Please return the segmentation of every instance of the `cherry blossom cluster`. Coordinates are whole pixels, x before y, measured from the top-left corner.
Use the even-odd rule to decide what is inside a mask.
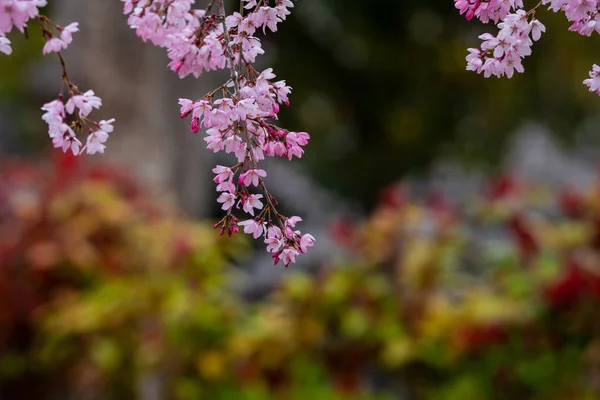
[[[518,0],[455,0],[455,7],[460,10],[461,15],[464,14],[468,21],[474,17],[480,20],[484,23],[488,23],[491,19],[496,24],[503,19],[514,10],[517,9],[523,8],[523,0]]]
[[[221,151],[232,154],[237,162],[231,166],[218,166],[214,169],[216,189],[219,194],[217,200],[226,214],[215,226],[223,234],[233,235],[242,227],[244,232],[252,235],[255,239],[262,238],[276,265],[281,261],[286,267],[316,242],[311,234],[303,234],[295,228],[301,217],[285,217],[277,209],[278,203],[265,184],[266,172],[257,164],[267,157],[301,157],[310,137],[306,132],[292,132],[274,125],[271,121],[276,120],[282,104],[289,105],[290,87],[283,81],[274,81],[275,75],[270,67],[260,72],[253,67],[256,57],[264,53],[260,40],[254,36],[256,32],[277,31],[277,25],[289,16],[293,3],[289,0],[241,0],[239,10],[227,16],[223,0],[210,0],[205,9],[194,9],[194,0],[122,0],[129,24],[143,40],[166,49],[170,62],[168,66],[182,78],[191,75],[198,77],[205,71],[224,69],[230,70],[230,77],[224,84],[197,100],[179,99],[181,118],[191,118],[190,125],[193,134],[205,128],[207,148],[215,152]],[[241,221],[234,214],[235,209],[247,216]]]
[[[41,109],[45,112],[41,118],[49,125],[49,133],[55,148],[62,148],[63,151],[71,150],[74,155],[78,155],[85,150],[88,154],[103,153],[105,148],[105,143],[109,135],[114,129],[112,124],[115,120],[114,118],[107,121],[103,120],[99,122],[92,121],[87,118],[93,108],[99,108],[101,104],[101,99],[93,94],[95,93],[90,90],[81,94],[75,94],[70,90],[71,95],[65,105],[62,93],[57,99],[45,104]],[[83,126],[87,126],[89,132],[86,143],[82,148],[82,144],[77,137],[75,130],[81,131]],[[66,123],[67,119],[67,115],[72,116],[73,121],[70,125]]]
[[[598,16],[600,1],[596,0],[543,0],[541,3],[545,5],[549,5],[549,9],[556,12],[560,11],[564,13],[568,20],[572,24],[569,29],[577,32],[582,35],[589,37],[595,31],[600,32],[600,25],[598,25]]]
[[[101,99],[90,90],[84,93],[79,91],[76,85],[71,82],[66,71],[66,65],[61,51],[66,49],[72,42],[72,35],[80,29],[77,21],[63,27],[54,23],[47,17],[40,14],[39,9],[47,5],[47,0],[0,0],[0,52],[10,55],[12,53],[11,42],[5,35],[15,27],[24,34],[29,21],[34,20],[39,23],[45,43],[42,50],[43,54],[57,53],[62,67],[62,85],[57,99],[45,104],[41,109],[45,112],[41,118],[48,124],[50,137],[55,148],[60,148],[65,152],[70,150],[75,155],[79,154],[85,150],[89,154],[102,153],[109,133],[113,131],[113,119],[97,122],[89,118],[92,109],[101,107]],[[87,140],[84,146],[76,134],[81,132],[87,133]],[[66,104],[63,93],[66,89],[67,97]]]
[[[455,0],[455,6],[469,19],[475,17],[486,23],[491,20],[498,24],[499,31],[496,36],[486,33],[478,37],[483,41],[480,48],[468,48],[467,65],[467,70],[483,73],[486,78],[493,75],[499,77],[506,76],[511,79],[515,71],[520,72],[524,71],[522,60],[531,54],[531,47],[534,41],[538,41],[545,30],[544,25],[535,18],[535,9],[528,12],[518,7],[524,7],[521,0],[492,0],[488,2],[479,0]]]
[[[525,11],[523,1],[519,0],[454,0],[455,7],[470,20],[474,17],[485,23],[492,21],[498,24],[499,32],[497,36],[487,33],[480,36],[483,41],[479,49],[475,48],[468,49],[467,62],[467,70],[483,73],[486,78],[492,75],[500,77],[505,75],[509,78],[513,76],[514,71],[523,72],[522,59],[531,54],[531,46],[533,41],[537,41],[545,30],[544,25],[535,18],[536,11],[546,5],[550,11],[562,12],[571,23],[570,30],[589,37],[595,31],[600,33],[600,0],[540,0],[530,11]],[[583,81],[590,91],[600,95],[600,67],[594,65],[589,78]]]
[[[39,16],[39,8],[46,6],[46,0],[0,0],[0,52],[8,55],[12,54],[11,41],[5,36],[15,27],[23,33],[27,26],[28,21]]]
[[[523,58],[530,55],[532,42],[539,40],[545,28],[539,21],[523,10],[518,10],[517,12],[506,15],[503,20],[498,26],[500,30],[497,36],[486,33],[480,36],[483,41],[480,49],[472,48],[468,49],[469,53],[467,57],[467,70],[483,73],[486,78],[492,75],[500,77],[505,75],[510,79],[513,75],[515,70],[522,73],[524,69],[522,63]]]

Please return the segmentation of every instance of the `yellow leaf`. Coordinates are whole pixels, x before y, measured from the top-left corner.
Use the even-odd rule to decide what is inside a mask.
[[[224,374],[225,370],[225,360],[223,356],[219,353],[213,350],[212,350],[200,355],[197,363],[197,367],[199,372],[202,377],[208,380],[217,380],[221,378]]]

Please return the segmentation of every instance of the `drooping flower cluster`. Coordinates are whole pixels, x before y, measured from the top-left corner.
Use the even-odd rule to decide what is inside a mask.
[[[287,266],[314,244],[314,237],[294,229],[300,217],[286,217],[278,212],[276,199],[267,189],[264,179],[268,174],[257,165],[268,156],[286,157],[290,160],[303,155],[303,147],[308,143],[309,135],[303,132],[291,132],[274,125],[269,121],[277,119],[281,104],[289,105],[290,87],[283,81],[273,81],[275,75],[271,67],[259,72],[252,65],[257,56],[264,53],[259,39],[254,36],[256,32],[277,31],[277,24],[285,20],[294,4],[289,0],[241,0],[240,11],[226,16],[224,0],[211,0],[205,9],[193,9],[194,0],[122,0],[129,24],[142,39],[166,49],[170,61],[169,67],[181,77],[191,75],[198,77],[205,71],[228,68],[231,76],[225,83],[198,100],[180,99],[181,118],[191,117],[190,127],[194,134],[206,128],[205,140],[209,149],[215,152],[223,151],[234,155],[237,162],[234,166],[218,166],[213,170],[219,194],[217,200],[226,214],[214,227],[230,235],[239,231],[239,227],[256,239],[262,237],[276,264],[281,261]],[[233,212],[240,208],[252,218],[239,221]]]
[[[590,91],[595,93],[600,96],[600,66],[599,66],[595,64],[594,63],[592,71],[590,71],[590,78],[585,80],[584,79],[584,84],[588,87]]]
[[[474,17],[480,20],[484,23],[488,23],[491,19],[495,23],[503,19],[513,10],[518,9],[523,7],[523,0],[455,0],[455,7],[460,10],[461,15],[464,14],[468,21]]]
[[[500,77],[505,75],[509,78],[513,77],[514,71],[523,72],[522,58],[531,55],[531,45],[541,37],[541,33],[545,31],[545,27],[537,20],[523,10],[519,10],[513,14],[508,14],[498,26],[500,30],[497,36],[486,33],[480,36],[483,41],[480,49],[470,48],[467,58],[467,70],[483,73],[486,78],[492,75]]]
[[[219,8],[221,1],[211,1],[206,9],[193,9],[194,0],[155,0],[151,1],[123,0],[124,4],[124,13],[129,15],[128,23],[144,41],[150,41],[157,46],[165,48],[171,61],[169,67],[183,77],[191,74],[197,77],[205,70],[225,69],[228,65],[228,56],[224,46],[224,28],[235,29],[236,33],[230,36],[230,46],[239,46],[233,54],[237,62],[242,55],[244,62],[253,63],[257,55],[264,53],[259,40],[252,36],[257,29],[262,28],[264,34],[267,28],[273,32],[277,31],[277,24],[285,19],[294,4],[289,0],[275,0],[275,7],[268,6],[269,1],[259,0],[260,6],[255,0],[244,1],[246,10],[250,10],[245,17],[237,11],[228,17]]]
[[[62,67],[62,85],[57,99],[45,104],[41,109],[46,112],[41,117],[49,126],[49,135],[55,148],[60,148],[65,152],[70,150],[75,156],[85,150],[88,154],[103,153],[109,132],[112,132],[114,119],[97,122],[87,118],[94,107],[99,108],[101,104],[101,99],[94,95],[93,91],[82,92],[69,80],[64,59],[60,52],[68,47],[73,42],[72,34],[79,31],[79,23],[73,22],[64,27],[54,23],[47,17],[40,14],[39,9],[47,5],[47,0],[0,0],[0,52],[10,55],[12,53],[11,42],[5,35],[15,27],[24,33],[29,21],[35,19],[40,25],[45,43],[42,50],[44,55],[51,53],[57,53]],[[86,145],[83,145],[77,136],[77,132],[84,132],[88,133]],[[66,86],[68,97],[65,105],[63,93]]]
[[[290,0],[241,0],[239,12],[226,16],[224,0],[207,0],[208,4],[204,9],[194,9],[195,0],[122,0],[129,24],[143,40],[166,49],[170,60],[169,67],[181,77],[192,75],[197,77],[204,71],[229,68],[231,75],[227,82],[199,100],[180,99],[182,119],[191,115],[191,130],[196,134],[202,126],[207,130],[205,139],[209,149],[234,154],[237,159],[235,167],[215,167],[217,189],[220,193],[217,200],[228,214],[215,226],[221,228],[221,234],[237,232],[239,226],[256,238],[263,236],[276,264],[281,260],[286,266],[295,261],[296,256],[314,244],[314,237],[292,229],[301,218],[284,216],[276,210],[277,202],[268,191],[264,182],[267,173],[257,165],[266,156],[301,157],[310,136],[303,132],[290,132],[268,122],[276,118],[281,104],[289,105],[288,96],[292,89],[282,81],[272,82],[275,76],[270,68],[258,73],[251,65],[259,55],[264,53],[259,39],[253,36],[258,30],[276,32],[278,23],[286,19],[294,5]],[[34,18],[40,25],[45,43],[42,54],[57,53],[62,67],[62,86],[57,98],[43,106],[43,119],[48,125],[53,146],[77,155],[85,151],[89,154],[102,153],[109,135],[113,130],[114,119],[95,121],[89,118],[90,113],[101,106],[102,102],[91,89],[83,93],[69,79],[61,52],[71,44],[73,34],[79,30],[78,22],[61,27],[39,13],[39,8],[46,6],[47,0],[0,0],[0,52],[8,54],[12,53],[11,43],[5,35],[15,27],[24,33],[28,22]],[[254,218],[240,222],[232,213],[241,206],[244,212]],[[82,132],[87,133],[86,144],[82,143],[77,135]],[[263,193],[250,193],[250,187]]]
[[[39,8],[46,6],[46,0],[0,0],[0,52],[10,55],[12,53],[11,42],[5,35],[15,27],[23,33],[29,20],[35,18],[39,15]]]
[[[561,10],[572,24],[569,29],[577,32],[585,36],[590,36],[595,31],[600,33],[600,29],[598,16],[600,1],[596,0],[543,0],[541,4],[549,5],[549,9],[556,12]]]
[[[45,55],[53,52],[57,53],[67,48],[71,44],[72,40],[72,34],[79,31],[79,24],[76,22],[70,24],[63,28],[57,26],[56,28],[60,34],[58,37],[52,37],[50,34],[43,48],[43,54]]]
[[[111,119],[107,121],[103,120],[99,122],[89,121],[87,117],[93,109],[101,107],[101,99],[94,95],[93,91],[90,90],[82,94],[74,95],[64,105],[62,95],[57,99],[45,104],[42,108],[46,113],[41,117],[49,125],[49,133],[55,148],[62,148],[63,151],[71,150],[73,154],[77,155],[85,150],[88,154],[103,153],[105,148],[104,144],[108,138],[108,136],[114,129],[112,124],[116,119]],[[89,132],[86,143],[83,147],[74,130],[84,124],[92,125],[95,129],[89,128]],[[71,115],[76,119],[70,126],[66,123],[67,115]]]
[[[545,30],[544,25],[535,18],[535,12],[543,6],[548,6],[549,10],[556,12],[563,12],[568,20],[572,23],[569,29],[585,36],[590,36],[595,31],[600,33],[600,0],[542,0],[534,7],[528,11],[523,10],[523,0],[454,0],[455,7],[470,20],[475,17],[486,23],[491,20],[498,24],[500,31],[496,37],[488,33],[480,36],[483,42],[480,49],[469,48],[467,58],[467,70],[483,73],[486,78],[492,75],[500,77],[505,75],[510,78],[515,71],[523,72],[522,59],[531,54],[532,39],[537,41]],[[595,64],[590,74],[590,78],[583,81],[590,91],[600,95],[598,78],[599,68]]]

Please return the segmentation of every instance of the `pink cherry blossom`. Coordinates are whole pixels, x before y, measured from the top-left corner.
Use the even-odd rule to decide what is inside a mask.
[[[8,39],[4,36],[0,35],[0,52],[6,54],[6,55],[10,55],[12,52],[11,43],[9,39]]]
[[[224,203],[222,205],[222,209],[226,211],[231,209],[234,205],[235,203],[236,197],[234,194],[227,192],[223,192],[216,200],[220,203]]]
[[[116,119],[112,119],[107,121],[103,120],[99,122],[98,126],[98,130],[92,132],[88,135],[86,144],[82,150],[86,149],[87,154],[104,153],[105,146],[104,143],[108,140],[109,134],[113,132],[114,128],[112,124]]]
[[[465,14],[466,18],[469,20],[475,17],[482,21],[483,23],[487,23],[491,20],[496,23],[500,20],[504,19],[512,10],[518,9],[523,7],[523,0],[455,0],[455,7],[459,10],[461,14]]]
[[[290,263],[295,263],[295,259],[299,252],[295,249],[291,247],[285,247],[276,258],[275,256],[275,263],[276,263],[280,260],[283,262],[286,267],[288,267]]]
[[[228,181],[232,179],[234,175],[232,170],[228,167],[217,165],[218,166],[211,171],[216,174],[218,175],[214,178],[214,183],[222,183],[220,182]]]
[[[42,51],[44,55],[46,55],[52,52],[59,52],[64,48],[64,44],[62,40],[59,38],[50,38],[45,44]]]
[[[244,233],[248,234],[252,234],[255,240],[256,239],[263,235],[263,225],[259,223],[255,220],[247,220],[238,223],[239,226],[243,226],[244,228]]]
[[[4,34],[10,32],[14,26],[20,31],[24,32],[27,22],[31,19],[39,15],[39,8],[45,7],[47,4],[46,0],[0,0],[0,34]]]
[[[41,28],[42,36],[45,42],[41,52],[45,55],[52,53],[59,53],[62,70],[62,82],[67,84],[61,87],[61,91],[66,89],[68,96],[66,106],[63,101],[63,93],[59,94],[58,99],[45,104],[41,109],[46,112],[41,117],[48,125],[48,133],[55,148],[60,148],[64,151],[70,150],[76,155],[87,149],[88,154],[103,152],[105,147],[104,143],[108,137],[108,129],[113,130],[111,123],[115,120],[96,122],[88,118],[93,108],[99,108],[102,100],[90,90],[82,94],[70,80],[66,68],[66,63],[60,52],[68,47],[73,42],[73,33],[79,31],[79,24],[74,22],[62,27],[53,23],[50,19],[40,13],[40,9],[48,4],[45,0],[0,0],[0,52],[7,54],[12,53],[11,42],[4,36],[14,28],[24,32],[30,20],[36,19]],[[81,142],[77,137],[77,133],[85,132],[86,128],[89,133],[86,145],[82,150]],[[72,115],[77,107],[79,114],[67,118],[66,112]],[[72,127],[78,129],[76,134]],[[101,126],[107,123],[104,128]]]
[[[249,195],[244,201],[243,206],[243,210],[247,213],[253,216],[254,216],[254,209],[261,209],[263,208],[263,204],[260,200],[263,196],[259,194],[252,194],[254,195]]]
[[[74,22],[61,29],[63,30],[61,32],[60,38],[64,44],[64,48],[65,48],[70,44],[72,43],[72,34],[79,31],[79,24],[76,22]]]
[[[312,235],[308,234],[304,234],[306,235],[301,236],[300,243],[300,248],[302,253],[306,253],[308,247],[312,247],[315,243],[315,239]]]
[[[230,166],[219,165],[214,169],[218,203],[227,214],[215,226],[230,235],[239,231],[235,213],[242,212],[256,218],[239,224],[256,238],[264,235],[268,251],[275,253],[275,263],[282,259],[286,266],[295,261],[296,256],[315,243],[311,235],[291,230],[299,219],[285,217],[277,209],[278,203],[262,180],[268,174],[258,164],[267,157],[302,157],[310,136],[304,132],[291,132],[272,123],[278,119],[281,104],[290,105],[291,87],[283,80],[275,81],[276,76],[271,67],[258,72],[252,64],[265,52],[259,35],[277,31],[279,23],[287,19],[294,5],[291,0],[276,0],[270,1],[242,0],[230,16],[226,12],[226,2],[222,0],[209,1],[206,9],[197,9],[195,0],[121,0],[128,24],[141,39],[164,49],[169,60],[167,65],[182,78],[190,75],[197,77],[211,70],[229,70],[228,78],[223,84],[199,99],[179,99],[181,119],[190,117],[190,128],[193,133],[205,132],[203,139],[211,151],[229,153],[237,163]],[[44,104],[42,118],[48,126],[48,132],[54,147],[77,154],[84,153],[90,154],[103,153],[113,128],[114,119],[95,121],[89,117],[103,102],[92,90],[81,92],[68,76],[63,52],[72,42],[74,33],[79,31],[79,24],[74,22],[61,27],[40,13],[40,8],[46,6],[46,0],[0,0],[0,53],[11,54],[12,48],[5,34],[16,28],[23,33],[29,21],[35,18],[41,27],[44,41],[43,54],[58,53],[63,71],[61,90],[55,99]],[[83,147],[78,135],[86,134],[86,142]],[[251,188],[262,193],[250,193]]]
[[[88,116],[91,112],[93,108],[97,109],[101,106],[102,102],[100,98],[96,96],[93,90],[89,90],[81,95],[76,95],[72,97],[67,101],[65,109],[70,114],[74,113],[75,109],[79,109],[79,114],[82,116]]]
[[[68,25],[64,28],[56,27],[61,32],[59,37],[53,37],[48,40],[45,44],[42,51],[44,55],[48,54],[52,52],[59,52],[67,48],[72,42],[72,33],[79,31],[78,25],[77,21]]]
[[[95,132],[90,133],[87,138],[87,142],[85,146],[85,150],[87,151],[87,154],[104,153],[105,146],[104,144],[108,138],[108,134],[105,132],[100,130]]]
[[[246,186],[254,185],[258,187],[260,179],[266,177],[267,173],[263,170],[259,169],[251,169],[241,174],[239,180]]]
[[[282,230],[275,226],[272,226],[267,229],[266,237],[264,241],[267,245],[267,251],[274,253],[278,252],[283,244],[284,243],[283,238]]]
[[[233,184],[232,180],[228,180],[230,181],[225,181],[218,184],[216,188],[217,191],[221,192],[226,191],[231,193],[235,193],[236,189],[234,184]]]
[[[523,9],[524,5],[522,0],[454,0],[455,7],[470,20],[475,17],[485,23],[491,20],[498,24],[499,32],[497,36],[488,33],[480,36],[483,41],[480,49],[472,48],[468,49],[469,53],[466,58],[468,70],[483,74],[486,78],[493,75],[499,77],[505,76],[509,78],[516,72],[524,72],[522,60],[531,54],[531,46],[534,41],[538,41],[546,30],[545,26],[536,18],[536,14],[546,5],[552,12],[562,12],[571,24],[569,30],[577,32],[584,36],[589,36],[596,32],[600,33],[600,0],[542,0],[533,8],[528,11]],[[589,87],[590,91],[600,95],[596,82],[597,73],[595,65],[588,79],[584,80],[584,84]]]
[[[600,66],[599,66],[595,64],[594,63],[592,71],[590,71],[590,78],[583,81],[583,83],[587,86],[588,86],[590,92],[593,92],[600,95]]]
[[[61,148],[63,152],[66,152],[70,149],[74,156],[79,154],[82,143],[75,135],[71,128],[65,125],[62,126],[67,128],[62,136],[55,136],[52,141],[55,148]]]

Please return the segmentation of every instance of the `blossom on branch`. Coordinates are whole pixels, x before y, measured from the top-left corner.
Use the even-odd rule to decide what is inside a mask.
[[[103,153],[108,135],[113,129],[112,124],[113,120],[96,122],[88,117],[92,109],[101,107],[101,99],[90,90],[84,93],[80,92],[75,84],[70,81],[66,68],[66,64],[61,52],[66,49],[73,41],[73,33],[79,32],[79,25],[76,21],[63,27],[53,22],[47,17],[40,14],[39,9],[47,5],[46,0],[0,0],[0,52],[10,55],[12,51],[11,42],[4,36],[15,28],[24,33],[29,21],[34,20],[40,25],[45,43],[42,50],[42,54],[57,53],[62,68],[61,87],[57,99],[45,104],[41,109],[45,112],[41,118],[48,124],[48,133],[55,148],[60,148],[65,152],[70,151],[75,155],[79,154],[85,149],[88,154]],[[87,143],[84,147],[76,134],[87,132]],[[64,100],[64,94],[65,90],[68,97],[65,107]]]
[[[281,104],[289,105],[290,88],[285,81],[273,81],[276,77],[271,67],[259,72],[252,65],[258,56],[264,54],[260,40],[254,35],[258,32],[276,32],[278,24],[285,20],[294,4],[289,0],[260,1],[242,0],[236,11],[227,16],[224,0],[210,0],[205,9],[195,9],[193,0],[122,0],[129,24],[139,37],[165,49],[170,60],[169,67],[182,78],[191,75],[198,77],[207,71],[222,69],[230,70],[229,79],[198,100],[179,99],[181,119],[191,117],[190,130],[196,134],[203,128],[207,131],[204,139],[209,150],[232,154],[237,164],[230,166],[217,165],[213,170],[219,194],[217,200],[226,214],[214,227],[230,235],[238,231],[238,226],[256,239],[264,235],[268,251],[272,252],[275,264],[281,261],[287,266],[314,244],[314,237],[290,230],[300,218],[296,217],[288,218],[279,213],[276,200],[268,190],[264,180],[268,174],[257,164],[267,156],[301,157],[310,137],[306,132],[291,132],[274,125],[271,121],[277,119]],[[238,223],[233,213],[240,209],[253,218]],[[250,189],[262,192],[251,194]]]
[[[479,49],[473,48],[468,49],[467,62],[467,70],[483,73],[486,78],[492,75],[499,77],[506,76],[511,79],[515,71],[524,72],[522,62],[523,58],[531,54],[531,46],[533,42],[539,40],[546,27],[534,16],[543,6],[547,6],[550,11],[563,13],[571,24],[569,30],[577,32],[584,36],[590,36],[594,32],[600,33],[600,0],[542,0],[532,9],[525,11],[523,0],[454,0],[455,7],[469,20],[474,17],[485,23],[492,21],[498,24],[500,31],[497,36],[487,33],[479,37],[484,41]],[[590,91],[600,95],[596,82],[598,71],[595,64],[590,74],[591,79],[584,80],[584,84],[589,87]]]

